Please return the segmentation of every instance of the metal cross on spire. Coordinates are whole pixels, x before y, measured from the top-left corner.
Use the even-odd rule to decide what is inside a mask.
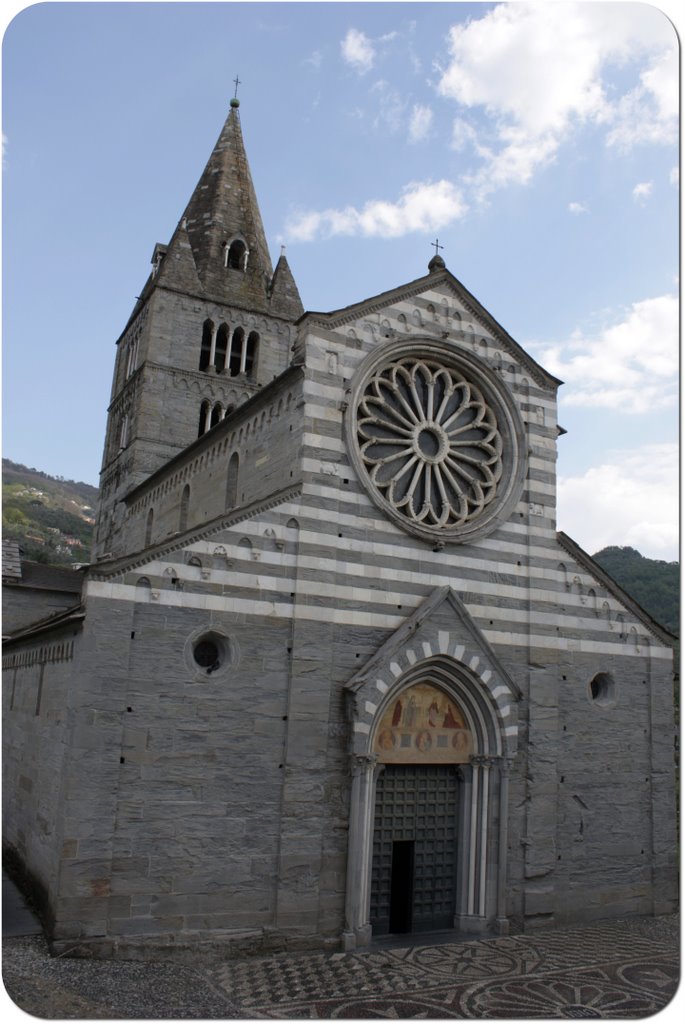
[[[235,89],[234,98],[237,98],[238,86],[243,83],[240,82],[238,75],[235,76],[237,77],[233,80],[235,85]]]

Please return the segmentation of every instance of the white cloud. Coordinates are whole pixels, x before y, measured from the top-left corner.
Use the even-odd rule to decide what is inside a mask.
[[[341,55],[345,61],[361,74],[367,73],[374,65],[376,53],[374,45],[364,32],[351,27],[341,43]]]
[[[375,129],[383,128],[393,133],[399,132],[404,126],[406,122],[406,102],[397,90],[390,86],[386,80],[380,79],[370,88],[370,94],[378,103],[378,112],[372,121]]]
[[[651,194],[653,190],[653,182],[640,182],[632,189],[632,195],[634,200],[644,206],[644,204]]]
[[[567,386],[561,390],[561,402],[566,405],[602,407],[629,414],[652,413],[677,401],[678,373],[679,302],[675,295],[665,295],[634,303],[621,321],[605,328],[595,337],[585,337],[579,332],[565,344],[552,346],[541,352],[540,361],[553,374],[561,378]]]
[[[330,209],[319,212],[305,211],[291,217],[286,226],[286,236],[295,241],[310,241],[317,237],[330,237],[336,235],[394,238],[413,232],[438,230],[463,216],[467,210],[460,191],[452,184],[444,179],[434,183],[412,183],[405,188],[399,200],[394,203],[381,200],[370,200],[360,210],[350,206],[340,210]]]
[[[678,447],[676,443],[647,444],[635,450],[608,452],[606,461],[577,476],[558,479],[558,525],[591,554],[608,545],[632,546],[648,557],[677,560],[679,551],[679,522]]]
[[[669,142],[678,121],[677,38],[669,20],[654,7],[639,3],[500,3],[480,17],[455,25],[449,31],[449,62],[442,69],[437,92],[459,104],[450,145],[454,150],[470,147],[478,162],[474,171],[461,179],[475,201],[486,199],[493,191],[513,184],[525,186],[542,168],[554,162],[561,146],[568,143],[576,130],[586,123],[604,130],[608,145],[632,146],[640,142]],[[408,185],[404,196],[396,203],[373,200],[360,209],[307,211],[290,220],[291,237],[312,238],[320,234],[365,234],[392,237],[425,227],[426,222],[442,227],[464,213],[463,193],[445,181],[442,186],[440,208],[432,218],[424,211],[421,228],[414,227],[412,196],[418,201],[429,186]],[[413,142],[425,138],[431,127],[429,108],[416,105],[408,119],[406,99],[384,81],[376,82],[371,91],[378,103],[374,124],[398,133],[408,123],[408,137]],[[373,40],[351,27],[341,44],[342,58],[361,74],[368,72],[382,55],[384,44],[395,41],[395,32]],[[580,202],[568,206],[572,215],[587,212]]]
[[[575,215],[579,215],[588,212],[588,208],[586,204],[582,202],[573,201],[568,204],[568,208],[569,212]]]
[[[430,130],[433,120],[433,112],[430,107],[416,104],[412,108],[409,124],[409,141],[415,143],[424,140],[427,136]]]
[[[537,170],[552,161],[575,127],[588,121],[607,127],[611,144],[632,145],[642,141],[669,141],[677,124],[678,83],[677,76],[677,38],[668,20],[648,5],[579,3],[513,4],[500,4],[480,18],[451,27],[449,35],[450,63],[443,71],[438,92],[456,101],[461,107],[475,109],[486,116],[486,127],[479,144],[484,164],[471,182],[482,197],[498,187],[514,183],[526,184]],[[638,60],[641,71],[636,87],[614,100],[612,69]]]
[[[459,151],[463,150],[468,144],[476,148],[478,147],[477,133],[472,124],[463,118],[456,118],[453,122],[452,133],[452,137],[450,145],[452,149]]]
[[[315,70],[319,70],[322,64],[323,58],[321,51],[315,50],[306,58],[301,62],[305,66],[309,66]]]
[[[572,5],[560,14],[559,5],[501,4],[482,17],[450,28],[450,45],[452,62],[443,75],[439,85],[439,92],[468,107],[483,106],[496,117],[505,117],[525,130],[527,135],[538,136],[565,126],[571,113],[590,114],[602,106],[603,98],[597,77],[598,57],[595,46],[587,45],[587,27]]]
[[[627,150],[636,145],[647,143],[675,143],[678,135],[678,102],[679,98],[678,81],[678,52],[674,49],[656,56],[646,70],[641,73],[639,84],[623,96],[616,105],[613,118],[614,123],[607,137],[608,144]]]

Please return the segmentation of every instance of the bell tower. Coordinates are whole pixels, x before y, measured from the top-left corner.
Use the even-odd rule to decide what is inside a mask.
[[[127,554],[124,496],[289,366],[294,321],[304,312],[297,288],[283,251],[274,271],[243,142],[238,99],[234,96],[221,132],[170,242],[154,246],[151,271],[124,330],[118,341],[100,481],[100,500],[93,552],[93,559]]]

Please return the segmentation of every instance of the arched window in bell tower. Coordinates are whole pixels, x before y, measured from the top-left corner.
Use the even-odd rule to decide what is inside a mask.
[[[229,329],[226,323],[222,323],[218,330],[216,340],[216,347],[214,365],[216,369],[217,373],[223,371],[226,365],[226,359],[229,333]]]
[[[212,340],[214,333],[214,325],[211,319],[206,319],[203,325],[201,349],[199,365],[199,371],[207,370],[210,364],[211,356]]]
[[[259,337],[257,331],[251,331],[248,337],[245,356],[244,371],[248,376],[252,375],[256,367]]]
[[[234,331],[232,336],[229,360],[229,372],[230,376],[237,376],[241,371],[242,355],[245,337],[245,330],[241,327],[237,327]]]
[[[235,239],[230,245],[225,246],[224,255],[224,264],[227,268],[236,270],[245,271],[247,267],[248,250],[245,242],[239,239]]]

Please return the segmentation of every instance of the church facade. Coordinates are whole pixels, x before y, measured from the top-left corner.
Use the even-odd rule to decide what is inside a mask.
[[[54,950],[101,956],[219,944],[241,950],[367,947],[376,935],[450,930],[463,935],[497,934],[607,917],[671,913],[677,902],[672,638],[569,538],[555,528],[557,381],[530,357],[435,256],[420,277],[333,313],[305,312],[285,256],[272,268],[234,102],[208,163],[170,243],[155,246],[151,274],[117,346],[94,549],[78,605],[15,632],[4,650],[4,839],[41,901]]]

